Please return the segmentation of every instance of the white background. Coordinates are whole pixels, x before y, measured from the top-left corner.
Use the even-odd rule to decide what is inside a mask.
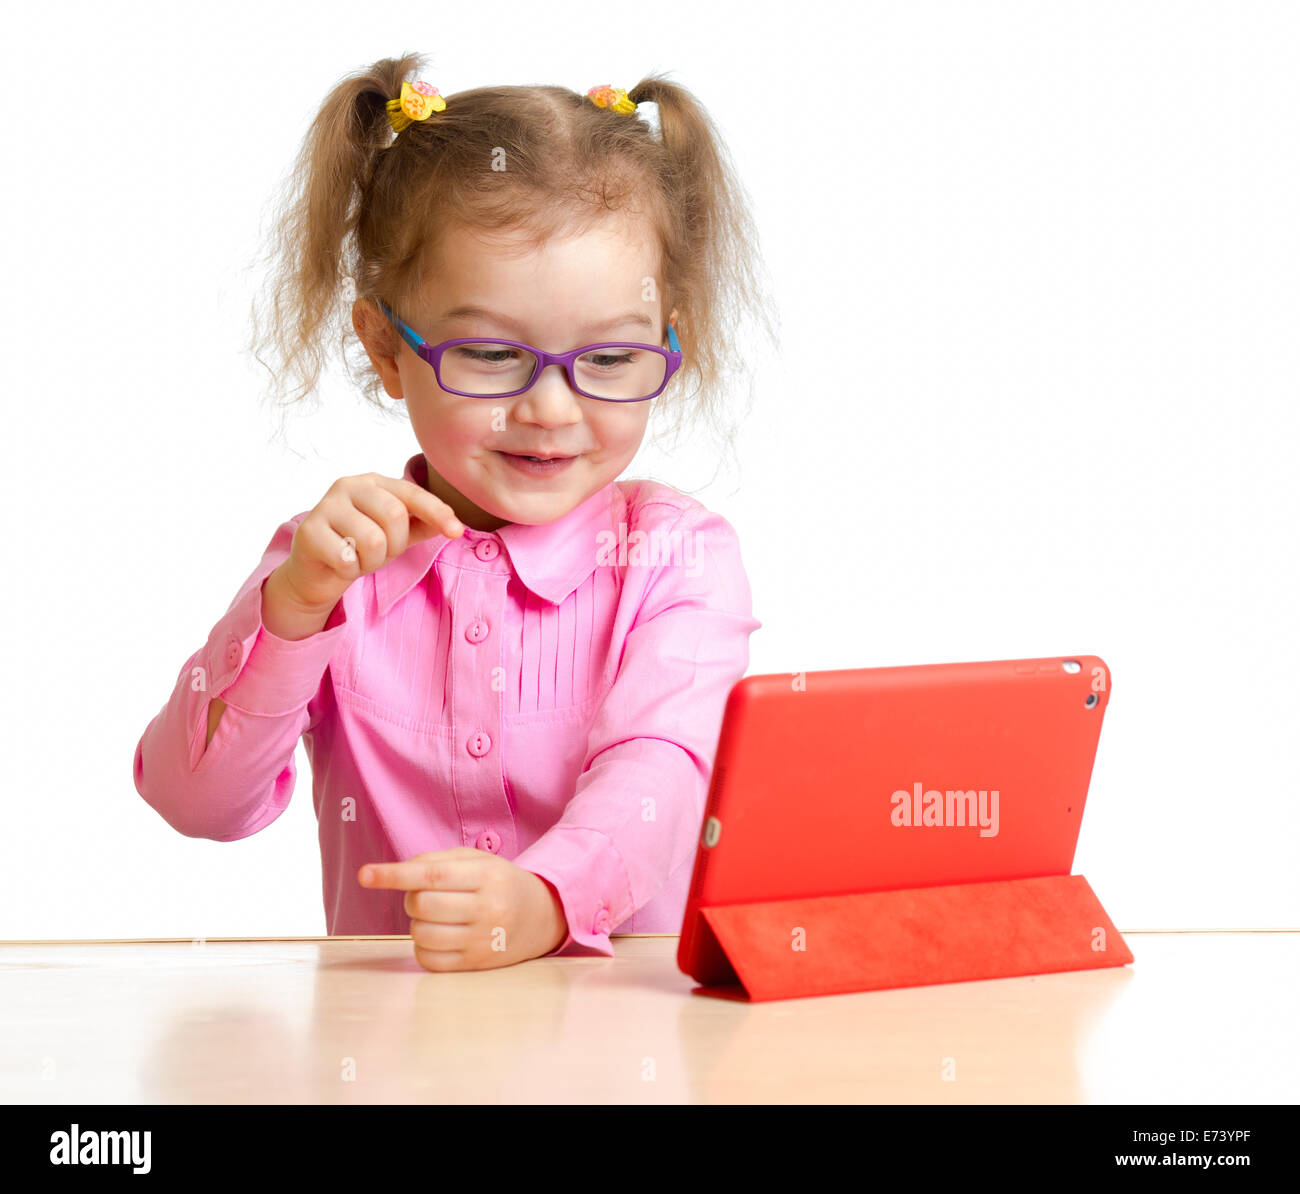
[[[669,457],[644,451],[634,465],[690,490],[738,527],[762,628],[751,640],[755,673],[1096,652],[1115,681],[1076,859],[1120,929],[1297,925],[1296,454],[1300,311],[1300,17],[1292,4],[1106,2],[598,5],[373,5],[310,3],[5,5],[3,40],[6,434],[0,437],[9,550],[4,598],[4,832],[0,840],[0,938],[280,935],[324,933],[315,822],[305,752],[290,809],[262,833],[234,844],[180,837],[135,793],[130,770],[136,742],[284,519],[312,507],[337,476],[373,470],[395,475],[418,448],[408,426],[372,414],[339,372],[279,445],[246,344],[261,220],[320,101],[342,74],[409,49],[430,54],[426,76],[447,93],[492,82],[626,86],[660,69],[695,91],[719,122],[754,205],[782,326],[780,357],[765,364],[736,450],[740,466],[715,474],[716,451],[698,437]]]

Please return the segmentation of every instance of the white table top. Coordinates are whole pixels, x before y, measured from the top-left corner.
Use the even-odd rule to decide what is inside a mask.
[[[738,1103],[1296,1103],[1300,1087],[1297,1071],[1300,932],[1235,932],[1124,932],[1137,961],[1128,967],[751,1004],[691,994],[694,982],[675,968],[676,935],[614,935],[615,958],[546,958],[483,972],[430,973],[417,966],[409,937],[179,941],[0,943],[3,1020],[0,1099],[7,1103]]]

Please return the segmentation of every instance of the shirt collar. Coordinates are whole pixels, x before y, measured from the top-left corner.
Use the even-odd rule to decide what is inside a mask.
[[[469,543],[496,535],[504,546],[514,571],[531,592],[557,606],[593,573],[598,561],[599,533],[606,530],[617,535],[614,502],[618,492],[616,484],[611,482],[563,516],[550,523],[534,525],[509,523],[490,534],[467,528],[464,539]],[[390,608],[425,576],[440,553],[455,541],[439,533],[414,545],[373,574],[379,615],[386,615]],[[421,452],[407,461],[403,477],[427,489],[427,462]]]

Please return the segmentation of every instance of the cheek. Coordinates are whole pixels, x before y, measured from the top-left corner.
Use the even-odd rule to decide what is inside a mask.
[[[613,416],[599,423],[595,429],[597,438],[607,450],[622,451],[637,446],[644,434],[647,422],[647,414],[641,410],[625,412],[616,411]]]
[[[445,455],[454,452],[462,455],[465,448],[480,444],[491,434],[492,414],[490,402],[482,408],[468,407],[461,404],[434,401],[424,406],[415,417],[415,428],[418,434]]]

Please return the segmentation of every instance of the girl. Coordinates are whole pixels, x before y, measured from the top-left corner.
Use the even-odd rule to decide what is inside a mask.
[[[655,76],[626,93],[604,86],[582,94],[556,86],[478,88],[442,98],[410,54],[347,77],[327,96],[304,142],[274,243],[278,264],[258,346],[279,358],[272,378],[296,400],[314,390],[328,336],[348,302],[367,397],[404,404],[419,448],[399,478],[372,473],[338,479],[314,507],[282,523],[222,619],[181,669],[170,699],[144,731],[133,759],[136,790],[175,830],[226,842],[259,832],[284,812],[295,784],[295,745],[302,736],[312,767],[328,934],[411,934],[418,962],[428,970],[487,969],[550,953],[612,955],[609,933],[679,931],[725,699],[748,665],[748,637],[758,626],[733,527],[667,484],[617,480],[640,446],[652,407],[709,407],[738,316],[762,314],[751,220],[708,116],[686,90]],[[635,112],[642,100],[658,105],[658,131]]]

